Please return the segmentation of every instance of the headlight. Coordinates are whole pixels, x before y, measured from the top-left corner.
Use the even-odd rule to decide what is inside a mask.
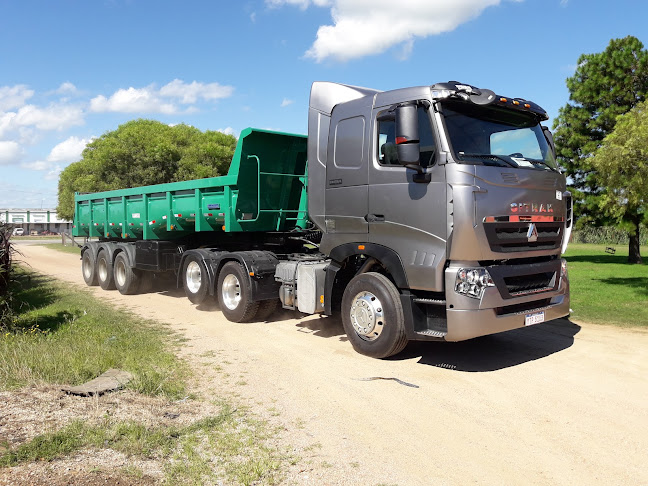
[[[480,299],[482,296],[486,287],[491,287],[495,285],[490,275],[486,269],[482,268],[460,268],[457,272],[455,287],[455,292],[473,298]]]
[[[568,276],[567,260],[563,258],[562,260],[561,258],[561,278],[567,278]]]

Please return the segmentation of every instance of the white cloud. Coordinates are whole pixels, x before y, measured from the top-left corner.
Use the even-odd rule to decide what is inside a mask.
[[[49,171],[44,179],[56,179],[63,168],[60,164],[68,165],[66,164],[79,160],[82,152],[88,143],[94,140],[94,136],[88,139],[82,139],[72,136],[64,141],[54,146],[45,160],[42,160],[22,163],[20,167],[35,171]]]
[[[128,89],[120,89],[108,97],[101,95],[94,97],[90,102],[90,110],[94,112],[148,113],[174,114],[180,111],[174,101],[181,104],[193,104],[200,100],[211,101],[231,96],[234,90],[233,86],[225,86],[218,83],[203,83],[195,81],[189,83],[176,79],[159,89],[152,85],[142,88],[129,87]],[[189,113],[197,111],[196,107],[188,107],[182,112]]]
[[[217,83],[210,83],[206,84],[195,81],[189,84],[179,79],[175,79],[160,89],[159,94],[164,97],[175,98],[180,99],[182,104],[190,104],[195,103],[198,99],[209,100],[213,100],[230,97],[235,89],[231,86],[224,86]]]
[[[35,171],[42,171],[47,170],[51,167],[51,163],[50,163],[46,161],[35,161],[31,162],[25,162],[19,165],[23,168]]]
[[[446,0],[401,0],[395,4],[392,0],[266,0],[266,5],[273,7],[291,5],[304,9],[312,5],[321,7],[330,5],[333,25],[323,25],[318,28],[316,40],[305,55],[319,62],[328,59],[343,61],[381,53],[394,46],[402,46],[399,58],[407,57],[411,52],[414,40],[451,31],[466,22],[477,17],[488,7],[500,4],[502,0],[455,0],[451,2]]]
[[[55,92],[55,93],[60,94],[73,94],[77,92],[77,88],[76,87],[73,83],[69,82],[63,82],[59,87]]]
[[[29,89],[26,85],[17,85],[13,86],[0,86],[0,113],[22,107],[25,104],[26,100],[30,98],[34,95],[34,91]]]
[[[9,165],[17,162],[20,157],[22,153],[21,149],[18,143],[14,141],[0,141],[0,166],[5,165]]]
[[[294,100],[288,99],[289,98],[284,98],[280,106],[282,108],[286,107],[294,103]]]
[[[152,87],[138,89],[130,87],[127,89],[120,89],[108,98],[102,95],[97,96],[90,101],[90,110],[94,112],[146,113],[155,113],[172,114],[177,112],[177,108],[173,104],[164,102]]]
[[[235,130],[231,127],[226,127],[228,128],[220,128],[215,131],[217,131],[223,133],[227,135],[232,135],[236,136],[236,134]]]
[[[27,105],[19,109],[17,113],[11,119],[10,124],[17,127],[33,126],[41,130],[57,130],[61,131],[76,125],[81,125],[84,123],[83,110],[78,106],[55,103],[43,108],[32,105]],[[2,122],[0,122],[0,130],[2,126]]]
[[[73,162],[79,160],[82,152],[85,148],[87,144],[93,141],[94,137],[87,139],[82,139],[72,136],[64,141],[56,145],[50,152],[47,158],[47,162]]]
[[[316,6],[322,7],[331,5],[333,2],[333,0],[266,0],[266,5],[272,8],[277,8],[282,6],[287,5],[295,6],[303,10],[307,8],[312,4]]]

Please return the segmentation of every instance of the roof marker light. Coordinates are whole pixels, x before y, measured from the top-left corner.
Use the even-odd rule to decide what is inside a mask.
[[[501,97],[499,101],[505,103],[508,101],[507,98]]]

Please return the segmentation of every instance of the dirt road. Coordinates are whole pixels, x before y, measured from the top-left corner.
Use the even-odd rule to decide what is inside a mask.
[[[128,297],[97,288],[92,291],[145,317],[167,322],[187,337],[186,355],[202,362],[211,355],[210,369],[222,371],[207,374],[203,385],[214,390],[230,386],[255,409],[276,411],[294,441],[313,444],[319,451],[315,466],[294,480],[302,484],[627,484],[648,484],[648,333],[610,327],[579,324],[564,320],[461,343],[410,343],[403,353],[390,360],[375,360],[356,354],[346,340],[339,320],[317,316],[295,319],[293,314],[274,315],[268,323],[236,324],[228,322],[217,309],[196,308],[177,290]],[[78,257],[37,246],[20,246],[25,260],[35,270],[84,287]],[[394,377],[419,387],[407,387],[393,380],[361,381],[370,377]]]

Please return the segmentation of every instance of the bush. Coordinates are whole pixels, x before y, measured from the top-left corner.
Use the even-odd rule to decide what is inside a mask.
[[[615,244],[620,245],[629,243],[628,232],[621,228],[610,226],[602,226],[600,227],[585,227],[580,229],[574,230],[571,241],[575,243],[606,244]],[[648,245],[648,231],[645,227],[641,227],[640,236],[640,245]]]
[[[0,221],[0,330],[12,327],[15,316],[13,310],[13,299],[10,285],[12,280],[12,257],[14,251],[11,244],[12,226]]]

